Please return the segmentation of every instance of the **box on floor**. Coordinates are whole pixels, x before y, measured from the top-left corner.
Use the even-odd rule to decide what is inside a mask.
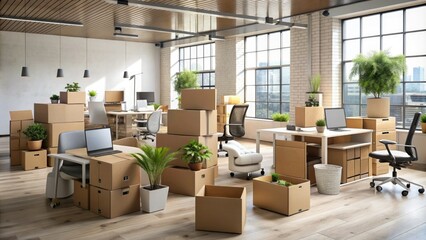
[[[112,190],[108,190],[104,189],[98,187],[90,186],[90,211],[107,218],[113,218],[134,212],[140,211],[140,184],[136,184],[124,188]]]
[[[85,184],[85,187],[82,186],[82,182],[77,180],[74,180],[74,184],[73,203],[74,205],[83,209],[89,210],[90,204],[90,186],[89,184]]]
[[[169,192],[173,193],[191,196],[195,196],[201,188],[205,185],[214,185],[215,179],[215,167],[211,167],[206,169],[202,169],[199,171],[193,171],[186,168],[173,167],[165,169],[162,175],[161,179],[161,183],[169,187]]]
[[[67,123],[42,123],[43,127],[47,130],[47,137],[43,142],[44,147],[48,148],[57,147],[58,145],[59,137],[60,133],[69,131],[84,130],[84,122],[69,122]]]
[[[22,166],[25,171],[30,170],[37,169],[46,168],[47,164],[47,151],[44,149],[36,151],[24,151],[26,150],[21,151],[21,158],[20,156]]]
[[[280,175],[280,179],[292,183],[292,186],[282,186],[272,182],[272,176],[264,176],[253,179],[253,205],[262,208],[282,214],[287,215],[292,215],[310,209],[310,181],[307,179],[294,178]]]
[[[196,230],[200,230],[235,233],[241,233],[243,232],[246,220],[246,187],[213,186],[207,185],[200,189],[196,196],[195,209],[195,226]]]

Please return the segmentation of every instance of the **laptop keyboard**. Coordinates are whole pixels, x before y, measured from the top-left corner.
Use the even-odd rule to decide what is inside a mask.
[[[94,153],[91,153],[90,156],[97,157],[101,156],[112,155],[118,153],[122,153],[122,151],[118,150],[112,150],[108,151]]]

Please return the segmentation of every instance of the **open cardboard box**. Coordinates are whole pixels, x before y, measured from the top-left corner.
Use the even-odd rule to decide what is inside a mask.
[[[195,213],[195,226],[196,230],[214,231],[221,232],[237,233],[241,234],[243,232],[246,220],[246,188],[244,187],[216,186],[206,185],[200,189],[196,196]]]
[[[169,186],[169,192],[174,193],[191,196],[195,196],[201,188],[205,185],[214,185],[215,179],[215,167],[211,167],[206,169],[202,169],[199,171],[193,171],[189,169],[185,168],[172,167],[164,170],[161,179],[161,183],[164,185]]]
[[[290,186],[282,186],[272,182],[272,176],[264,176],[253,179],[253,205],[262,208],[286,215],[292,215],[310,209],[310,181],[306,179],[299,179],[280,175],[280,179],[294,184]]]

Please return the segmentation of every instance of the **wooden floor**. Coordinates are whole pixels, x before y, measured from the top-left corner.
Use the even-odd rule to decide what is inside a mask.
[[[426,196],[418,193],[417,188],[413,188],[407,198],[401,196],[401,189],[391,184],[385,185],[382,193],[377,193],[369,187],[369,179],[340,187],[342,192],[338,195],[320,195],[314,186],[311,190],[311,209],[289,217],[254,207],[252,203],[252,182],[247,180],[241,175],[231,178],[227,169],[227,158],[219,158],[219,175],[215,185],[247,186],[247,221],[242,235],[199,231],[195,231],[194,197],[169,194],[166,210],[150,214],[139,212],[111,219],[107,219],[72,205],[72,198],[62,200],[59,208],[51,209],[44,195],[46,177],[51,168],[23,172],[19,167],[9,167],[8,138],[2,137],[0,141],[0,239],[164,239],[316,239],[426,239]],[[426,186],[426,172],[408,169],[403,169],[400,175]],[[271,171],[272,145],[262,145],[261,151],[264,156],[263,165],[268,175]],[[243,142],[247,147],[254,148],[254,142]]]

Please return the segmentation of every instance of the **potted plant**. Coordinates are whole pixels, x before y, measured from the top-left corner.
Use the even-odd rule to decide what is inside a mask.
[[[191,88],[198,88],[199,86],[197,79],[197,73],[193,71],[188,70],[184,70],[184,71],[177,74],[174,83],[174,89],[178,94],[178,98],[179,108],[180,106],[180,97],[181,91],[182,89]]]
[[[164,209],[167,201],[169,186],[160,185],[161,176],[163,172],[168,166],[169,162],[173,161],[176,153],[168,153],[169,149],[165,147],[161,147],[157,148],[149,145],[145,145],[141,147],[142,153],[136,153],[130,154],[136,159],[136,163],[147,173],[150,184],[146,186],[141,186],[141,196],[142,210],[145,212],[152,212],[159,211]]]
[[[426,133],[426,113],[422,114],[420,118],[422,133]]]
[[[358,77],[359,85],[362,91],[366,94],[372,94],[374,98],[367,98],[367,117],[378,118],[385,117],[389,117],[390,113],[390,99],[383,97],[384,94],[391,93],[395,93],[396,89],[400,82],[400,76],[406,69],[406,65],[405,56],[401,55],[393,57],[390,56],[389,52],[385,51],[380,51],[368,56],[358,55],[353,61],[354,64],[351,70],[349,77],[351,79]]]
[[[59,97],[60,99],[59,95],[53,94],[50,98],[52,104],[57,104],[59,101]]]
[[[322,133],[324,132],[326,123],[324,119],[320,119],[316,121],[316,128],[318,133]]]
[[[311,91],[307,92],[308,96],[308,101],[304,102],[307,107],[316,106],[322,106],[322,97],[323,93],[319,91],[320,88],[321,78],[320,74],[316,74],[312,76],[310,80],[310,90]]]
[[[188,165],[190,169],[194,171],[198,171],[201,170],[203,161],[209,159],[212,154],[212,153],[208,148],[207,146],[194,140],[191,140],[190,142],[181,148],[183,152],[182,158]]]
[[[41,149],[42,145],[42,141],[47,138],[47,132],[45,128],[40,124],[39,123],[35,123],[30,125],[22,132],[28,137],[27,144],[28,150],[37,150]]]
[[[85,104],[86,99],[86,95],[84,91],[82,92],[80,92],[80,88],[81,88],[77,82],[72,82],[74,83],[67,83],[65,87],[65,89],[68,91],[64,92],[60,92],[60,101],[61,103],[70,104]]]
[[[280,113],[276,112],[271,115],[272,120],[275,122],[275,127],[284,127],[286,126],[290,119],[290,114],[288,113]]]
[[[277,173],[272,173],[271,176],[272,182],[277,182],[279,179],[280,175]]]
[[[94,90],[90,90],[88,93],[90,101],[95,101],[96,99],[97,92]]]

